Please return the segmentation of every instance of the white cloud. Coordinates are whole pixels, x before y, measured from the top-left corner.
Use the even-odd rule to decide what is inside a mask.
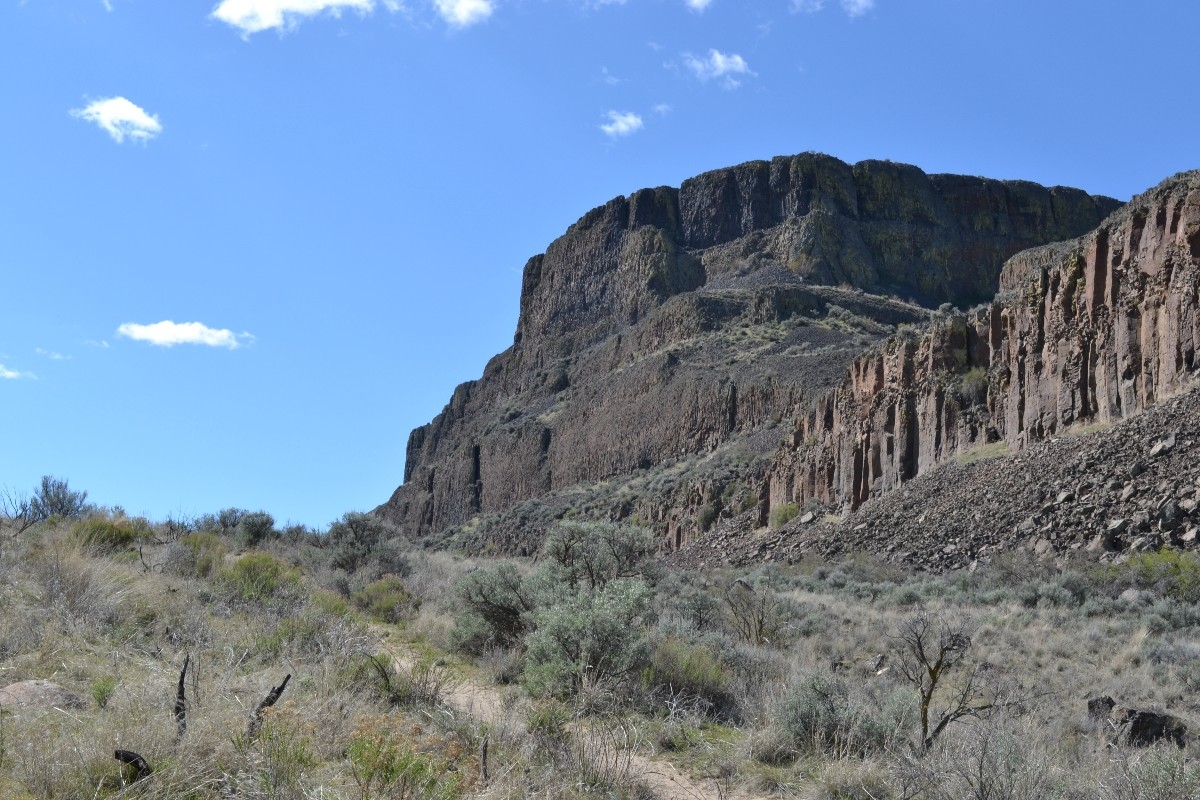
[[[36,379],[36,375],[32,373],[13,370],[5,367],[3,364],[0,364],[0,379],[8,380],[25,379]]]
[[[111,13],[113,11],[113,7],[110,0],[102,0],[102,4],[106,11]]]
[[[792,0],[791,9],[793,13],[815,13],[820,11],[824,8],[825,0]]]
[[[68,360],[72,357],[53,351],[49,351],[39,347],[34,349],[36,354],[49,359],[59,361]]]
[[[671,105],[666,103],[659,103],[653,107],[654,112],[660,115],[665,116],[671,113],[673,109]]]
[[[193,344],[234,349],[253,341],[253,335],[246,333],[236,334],[227,329],[214,329],[197,322],[176,323],[168,319],[160,322],[147,325],[132,323],[122,324],[117,331],[118,335],[162,347],[171,347],[178,344]]]
[[[841,0],[841,5],[845,12],[852,18],[860,16],[872,10],[875,4],[875,0]]]
[[[643,128],[644,124],[642,118],[634,112],[619,112],[615,111],[607,111],[605,115],[609,121],[599,127],[607,135],[612,138],[627,136]]]
[[[291,29],[302,19],[327,11],[337,16],[343,9],[357,10],[365,14],[374,10],[374,0],[221,0],[210,16],[240,30],[245,36],[271,28]]]
[[[483,22],[492,15],[495,9],[495,0],[434,0],[438,13],[450,24],[459,27],[466,27],[479,22]]]
[[[735,54],[725,54],[713,48],[706,58],[702,59],[688,54],[684,54],[684,64],[702,81],[713,79],[719,79],[726,89],[733,89],[740,86],[740,81],[734,76],[741,75],[754,75],[747,63],[742,56]]]
[[[145,142],[162,132],[162,126],[156,116],[150,114],[124,97],[113,97],[94,101],[84,108],[71,110],[70,115],[96,124],[108,133],[116,142],[121,143],[128,137],[136,141]]]
[[[698,12],[703,12],[714,0],[685,0],[686,4],[690,10]]]

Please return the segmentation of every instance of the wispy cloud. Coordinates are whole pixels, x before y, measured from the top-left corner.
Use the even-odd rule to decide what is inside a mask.
[[[434,0],[436,9],[445,21],[456,27],[465,27],[485,21],[492,15],[495,9],[495,2],[491,0]]]
[[[159,135],[163,129],[158,119],[124,97],[119,96],[93,101],[84,108],[71,110],[72,116],[94,123],[109,134],[116,142],[122,143],[127,137],[135,141],[145,142]]]
[[[36,375],[29,372],[13,370],[6,367],[0,363],[0,379],[7,380],[28,379],[32,379],[36,380]]]
[[[373,11],[375,0],[222,0],[212,12],[211,17],[238,29],[245,36],[265,30],[276,28],[287,30],[295,27],[301,19],[317,15],[327,11],[336,16],[346,9],[356,10],[364,14]]]
[[[59,361],[70,360],[71,356],[66,355],[56,352],[47,350],[39,347],[34,352],[38,355],[51,360]]]
[[[653,107],[654,112],[662,116],[669,115],[673,110],[672,105],[665,103],[659,103]]]
[[[630,135],[643,128],[644,124],[643,119],[638,114],[630,112],[619,112],[614,110],[606,112],[607,123],[600,125],[600,129],[611,138],[617,138]]]
[[[718,80],[724,88],[733,89],[741,85],[741,81],[735,76],[754,76],[743,56],[736,54],[725,54],[715,49],[711,49],[706,58],[698,58],[688,53],[683,56],[685,66],[702,81]]]
[[[227,329],[214,329],[198,322],[177,323],[168,320],[146,325],[134,323],[123,323],[117,330],[117,335],[163,347],[170,347],[180,344],[192,344],[231,349],[236,349],[253,341],[254,337],[248,333],[237,334]]]
[[[111,13],[113,11],[113,7],[110,0],[102,0],[102,4],[106,11]]]
[[[840,0],[840,4],[844,12],[852,19],[863,15],[874,9],[876,0]],[[822,11],[825,7],[827,0],[791,0],[791,12],[796,13],[814,13]]]
[[[690,10],[698,12],[703,12],[706,8],[712,4],[713,0],[684,0]]]

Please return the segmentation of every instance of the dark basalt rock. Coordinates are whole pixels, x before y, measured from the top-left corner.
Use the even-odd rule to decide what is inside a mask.
[[[706,505],[727,518],[747,503],[760,505],[753,515],[765,522],[764,461],[787,431],[783,426],[838,384],[855,358],[902,323],[922,323],[935,305],[974,303],[995,294],[1004,260],[1027,247],[1081,235],[1119,204],[1075,190],[959,176],[930,176],[913,167],[878,161],[851,165],[815,153],[707,172],[674,188],[645,189],[590,211],[525,267],[518,324],[513,346],[490,361],[481,379],[458,386],[442,414],[409,435],[403,484],[378,511],[412,537],[430,537],[487,518],[488,530],[470,534],[504,550],[535,545],[539,530],[511,514],[522,504],[560,496],[575,485],[630,481],[638,475],[731,448],[745,466],[737,477],[708,478],[677,468],[668,491],[624,491],[603,514],[614,517],[634,516],[657,527],[672,548],[696,535],[695,510]]]

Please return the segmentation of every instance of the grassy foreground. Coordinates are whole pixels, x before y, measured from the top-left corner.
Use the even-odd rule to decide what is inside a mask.
[[[406,547],[375,519],[351,513],[320,535],[241,513],[155,524],[93,509],[75,518],[53,517],[16,534],[11,524],[0,530],[0,686],[31,679],[53,680],[81,701],[36,709],[7,705],[0,715],[0,797],[45,800],[100,798],[800,797],[805,798],[1078,798],[1172,800],[1200,796],[1195,744],[1135,747],[1087,712],[1086,699],[1106,694],[1127,705],[1168,711],[1191,723],[1200,674],[1200,560],[1187,553],[1142,554],[1116,565],[1058,569],[1014,553],[983,574],[908,576],[861,556],[842,563],[702,574],[665,572],[653,556],[650,535],[633,527],[564,523],[533,562],[474,561]],[[112,757],[118,748],[142,755],[153,771],[141,777]],[[669,787],[654,777],[668,760],[692,780]],[[186,729],[181,732],[174,707],[185,656]],[[250,725],[254,709],[289,674],[281,699]],[[464,686],[492,708],[481,714],[454,701]]]

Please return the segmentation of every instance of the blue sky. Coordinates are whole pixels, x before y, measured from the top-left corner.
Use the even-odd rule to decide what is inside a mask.
[[[1178,171],[1200,167],[1200,108],[1192,96],[1200,5],[1192,0],[1007,0],[256,0],[0,0],[0,293],[0,487],[29,491],[43,473],[66,477],[93,500],[157,518],[240,506],[315,526],[382,502],[401,481],[407,432],[439,412],[457,383],[477,377],[489,357],[512,343],[523,263],[589,209],[615,196],[752,159],[817,150],[851,161],[877,157],[916,164],[926,170],[1028,179],[1127,198]]]

